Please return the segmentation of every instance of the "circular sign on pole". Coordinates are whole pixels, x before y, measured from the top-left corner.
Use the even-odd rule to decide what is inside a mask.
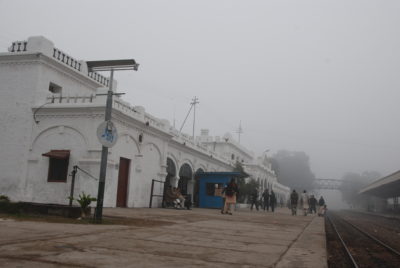
[[[105,121],[101,123],[97,129],[97,137],[100,143],[104,146],[109,148],[110,147],[114,146],[118,138],[117,130],[114,125],[111,121]]]

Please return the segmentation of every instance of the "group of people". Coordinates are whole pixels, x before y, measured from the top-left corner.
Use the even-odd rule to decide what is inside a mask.
[[[270,207],[272,212],[274,212],[276,205],[277,201],[276,196],[272,189],[270,193],[266,188],[261,197],[263,199],[259,200],[258,191],[256,188],[251,194],[250,198],[251,200],[251,204],[250,209],[253,210],[254,205],[258,211],[259,209],[259,205],[262,204],[262,209],[269,211]],[[231,179],[227,186],[224,187],[222,191],[223,205],[221,209],[221,214],[227,214],[232,215],[232,211],[231,206],[236,204],[237,198],[239,191],[238,187],[234,179]]]
[[[266,210],[269,211],[270,207],[272,212],[274,212],[276,205],[277,201],[276,196],[273,190],[272,189],[270,193],[267,187],[262,194],[261,199],[259,199],[258,193],[258,189],[254,189],[251,195],[251,204],[250,208],[252,211],[254,206],[255,206],[257,211],[259,210],[259,204],[261,204],[264,211]]]
[[[327,209],[325,201],[322,195],[318,200],[312,195],[308,196],[306,189],[299,195],[294,189],[290,196],[288,207],[291,209],[292,215],[297,215],[297,210],[300,209],[305,217],[309,213],[317,213],[317,206],[318,208],[318,216],[324,216]],[[259,209],[259,205],[262,204],[262,209],[269,211],[270,207],[272,212],[274,212],[277,200],[274,191],[269,192],[266,188],[259,199],[258,191],[256,188],[251,194],[251,204],[250,209],[253,210],[254,205],[258,211]],[[239,193],[239,189],[233,178],[222,190],[223,206],[221,209],[221,214],[227,214],[232,215],[232,211],[231,206],[236,204],[237,197]],[[191,198],[185,198],[182,194],[179,188],[169,186],[166,191],[164,197],[164,202],[166,202],[167,206],[170,205],[176,208],[184,208],[191,209]]]
[[[317,205],[318,207],[318,216],[324,216],[326,211],[327,210],[325,201],[323,197],[321,196],[317,202],[317,200],[314,196],[314,195],[309,196],[306,190],[305,190],[299,195],[296,191],[294,189],[290,196],[290,203],[289,205],[292,212],[292,215],[297,215],[297,210],[298,208],[302,210],[305,217],[309,213],[317,213]]]

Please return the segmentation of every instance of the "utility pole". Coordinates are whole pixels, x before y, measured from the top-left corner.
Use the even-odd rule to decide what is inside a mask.
[[[95,219],[97,223],[102,223],[102,215],[104,195],[107,164],[108,156],[108,147],[103,145],[102,148],[100,168],[99,182],[98,189],[97,204],[95,212]],[[111,69],[109,84],[109,89],[107,93],[106,107],[105,114],[105,122],[111,121],[112,103],[113,98],[113,94],[112,90],[114,70]]]
[[[176,108],[174,105],[173,116],[173,126],[175,129],[176,125],[175,127],[176,123]]]
[[[193,141],[195,137],[195,116],[196,108],[196,104],[199,104],[198,98],[196,96],[192,99],[191,106],[192,104],[194,108],[193,123]]]
[[[238,141],[240,145],[240,139],[241,135],[243,132],[243,130],[241,126],[241,122],[240,120],[239,126],[236,132],[238,135]]]
[[[98,189],[97,204],[95,212],[95,223],[102,223],[102,216],[106,177],[108,154],[108,148],[113,146],[117,140],[117,134],[116,129],[111,121],[113,97],[113,95],[121,95],[124,93],[113,93],[113,81],[114,71],[125,70],[133,70],[137,71],[139,64],[138,65],[134,59],[125,59],[123,60],[90,61],[86,62],[89,72],[100,71],[110,71],[109,86],[107,94],[96,94],[99,95],[107,95],[105,114],[105,120],[99,127],[97,132],[99,140],[102,146],[99,181]]]
[[[189,116],[192,109],[193,108],[195,109],[195,105],[199,103],[197,97],[194,97],[192,100],[189,111],[188,112],[183,122],[179,131],[180,132],[181,132],[183,128],[188,117]],[[194,112],[193,129],[193,139],[194,139],[195,123],[195,111]]]

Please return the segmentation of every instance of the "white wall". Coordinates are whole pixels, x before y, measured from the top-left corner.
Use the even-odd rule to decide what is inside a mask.
[[[100,167],[101,146],[96,137],[96,131],[99,124],[104,121],[105,97],[98,96],[90,100],[84,96],[93,95],[100,90],[104,91],[103,85],[88,77],[84,67],[80,72],[52,57],[53,44],[41,38],[28,40],[28,48],[34,50],[30,52],[0,54],[0,149],[0,194],[6,194],[13,200],[67,204],[70,191],[71,177],[65,182],[47,182],[49,159],[41,155],[51,150],[61,149],[70,150],[69,175],[76,164],[98,179]],[[230,159],[231,152],[248,162],[254,158],[245,149],[236,144],[219,143],[217,149],[209,148],[172,128],[167,121],[156,118],[146,113],[143,107],[133,107],[117,98],[113,104],[113,120],[118,130],[119,138],[115,146],[109,150],[104,201],[104,207],[116,207],[119,165],[121,156],[131,160],[128,185],[128,207],[145,207],[149,205],[151,183],[153,179],[164,181],[167,174],[166,167],[167,157],[171,158],[176,165],[177,176],[173,182],[178,183],[180,168],[185,164],[190,165],[193,175],[200,168],[205,171],[232,171],[235,162]],[[75,187],[75,196],[83,192],[97,197],[98,181],[78,170]],[[57,98],[53,101],[49,97],[49,83],[59,85],[63,91],[56,97],[76,96],[76,98]],[[188,182],[188,192],[193,194],[194,180],[193,176]],[[154,194],[161,194],[163,185],[156,182]],[[153,201],[153,206],[161,206],[161,199],[156,197]],[[143,134],[143,142],[139,143],[139,134]],[[35,123],[33,119],[34,112],[39,123]]]
[[[31,110],[32,104],[39,78],[39,63],[28,60],[23,62],[8,62],[0,61],[0,146],[1,150],[0,159],[0,194],[6,193],[12,199],[17,199],[21,198],[22,180],[26,174],[27,166],[28,149],[30,141],[33,123]]]
[[[32,146],[28,168],[28,174],[25,183],[23,200],[35,202],[48,202],[50,199],[52,203],[63,204],[68,204],[68,197],[70,193],[70,188],[71,178],[69,175],[66,182],[47,182],[48,169],[49,163],[49,158],[41,155],[52,150],[70,150],[71,152],[69,163],[69,170],[68,174],[70,174],[73,166],[77,164],[80,158],[86,154],[87,146],[84,136],[75,128],[67,126],[58,126],[56,127],[52,127],[39,134]],[[83,184],[78,180],[75,188],[77,193],[81,192]],[[85,192],[92,195],[95,193],[88,191]]]

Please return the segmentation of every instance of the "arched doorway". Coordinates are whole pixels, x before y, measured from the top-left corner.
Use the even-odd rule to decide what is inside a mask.
[[[198,174],[201,173],[202,173],[205,171],[201,168],[200,168],[196,170],[194,178],[195,179],[194,192],[193,190],[194,195],[193,198],[194,206],[198,207],[199,205],[199,178]]]
[[[175,178],[176,176],[176,167],[172,159],[171,158],[167,158],[167,175],[165,181],[165,188],[166,188],[171,185],[171,178]]]
[[[176,176],[176,167],[172,159],[168,158],[167,159],[167,175],[165,179],[163,194],[165,196],[167,190],[171,185],[171,179],[175,178]]]
[[[180,178],[178,184],[178,188],[182,191],[180,192],[184,195],[188,194],[188,181],[192,179],[193,172],[189,164],[186,163],[182,165],[179,172],[179,176]]]

